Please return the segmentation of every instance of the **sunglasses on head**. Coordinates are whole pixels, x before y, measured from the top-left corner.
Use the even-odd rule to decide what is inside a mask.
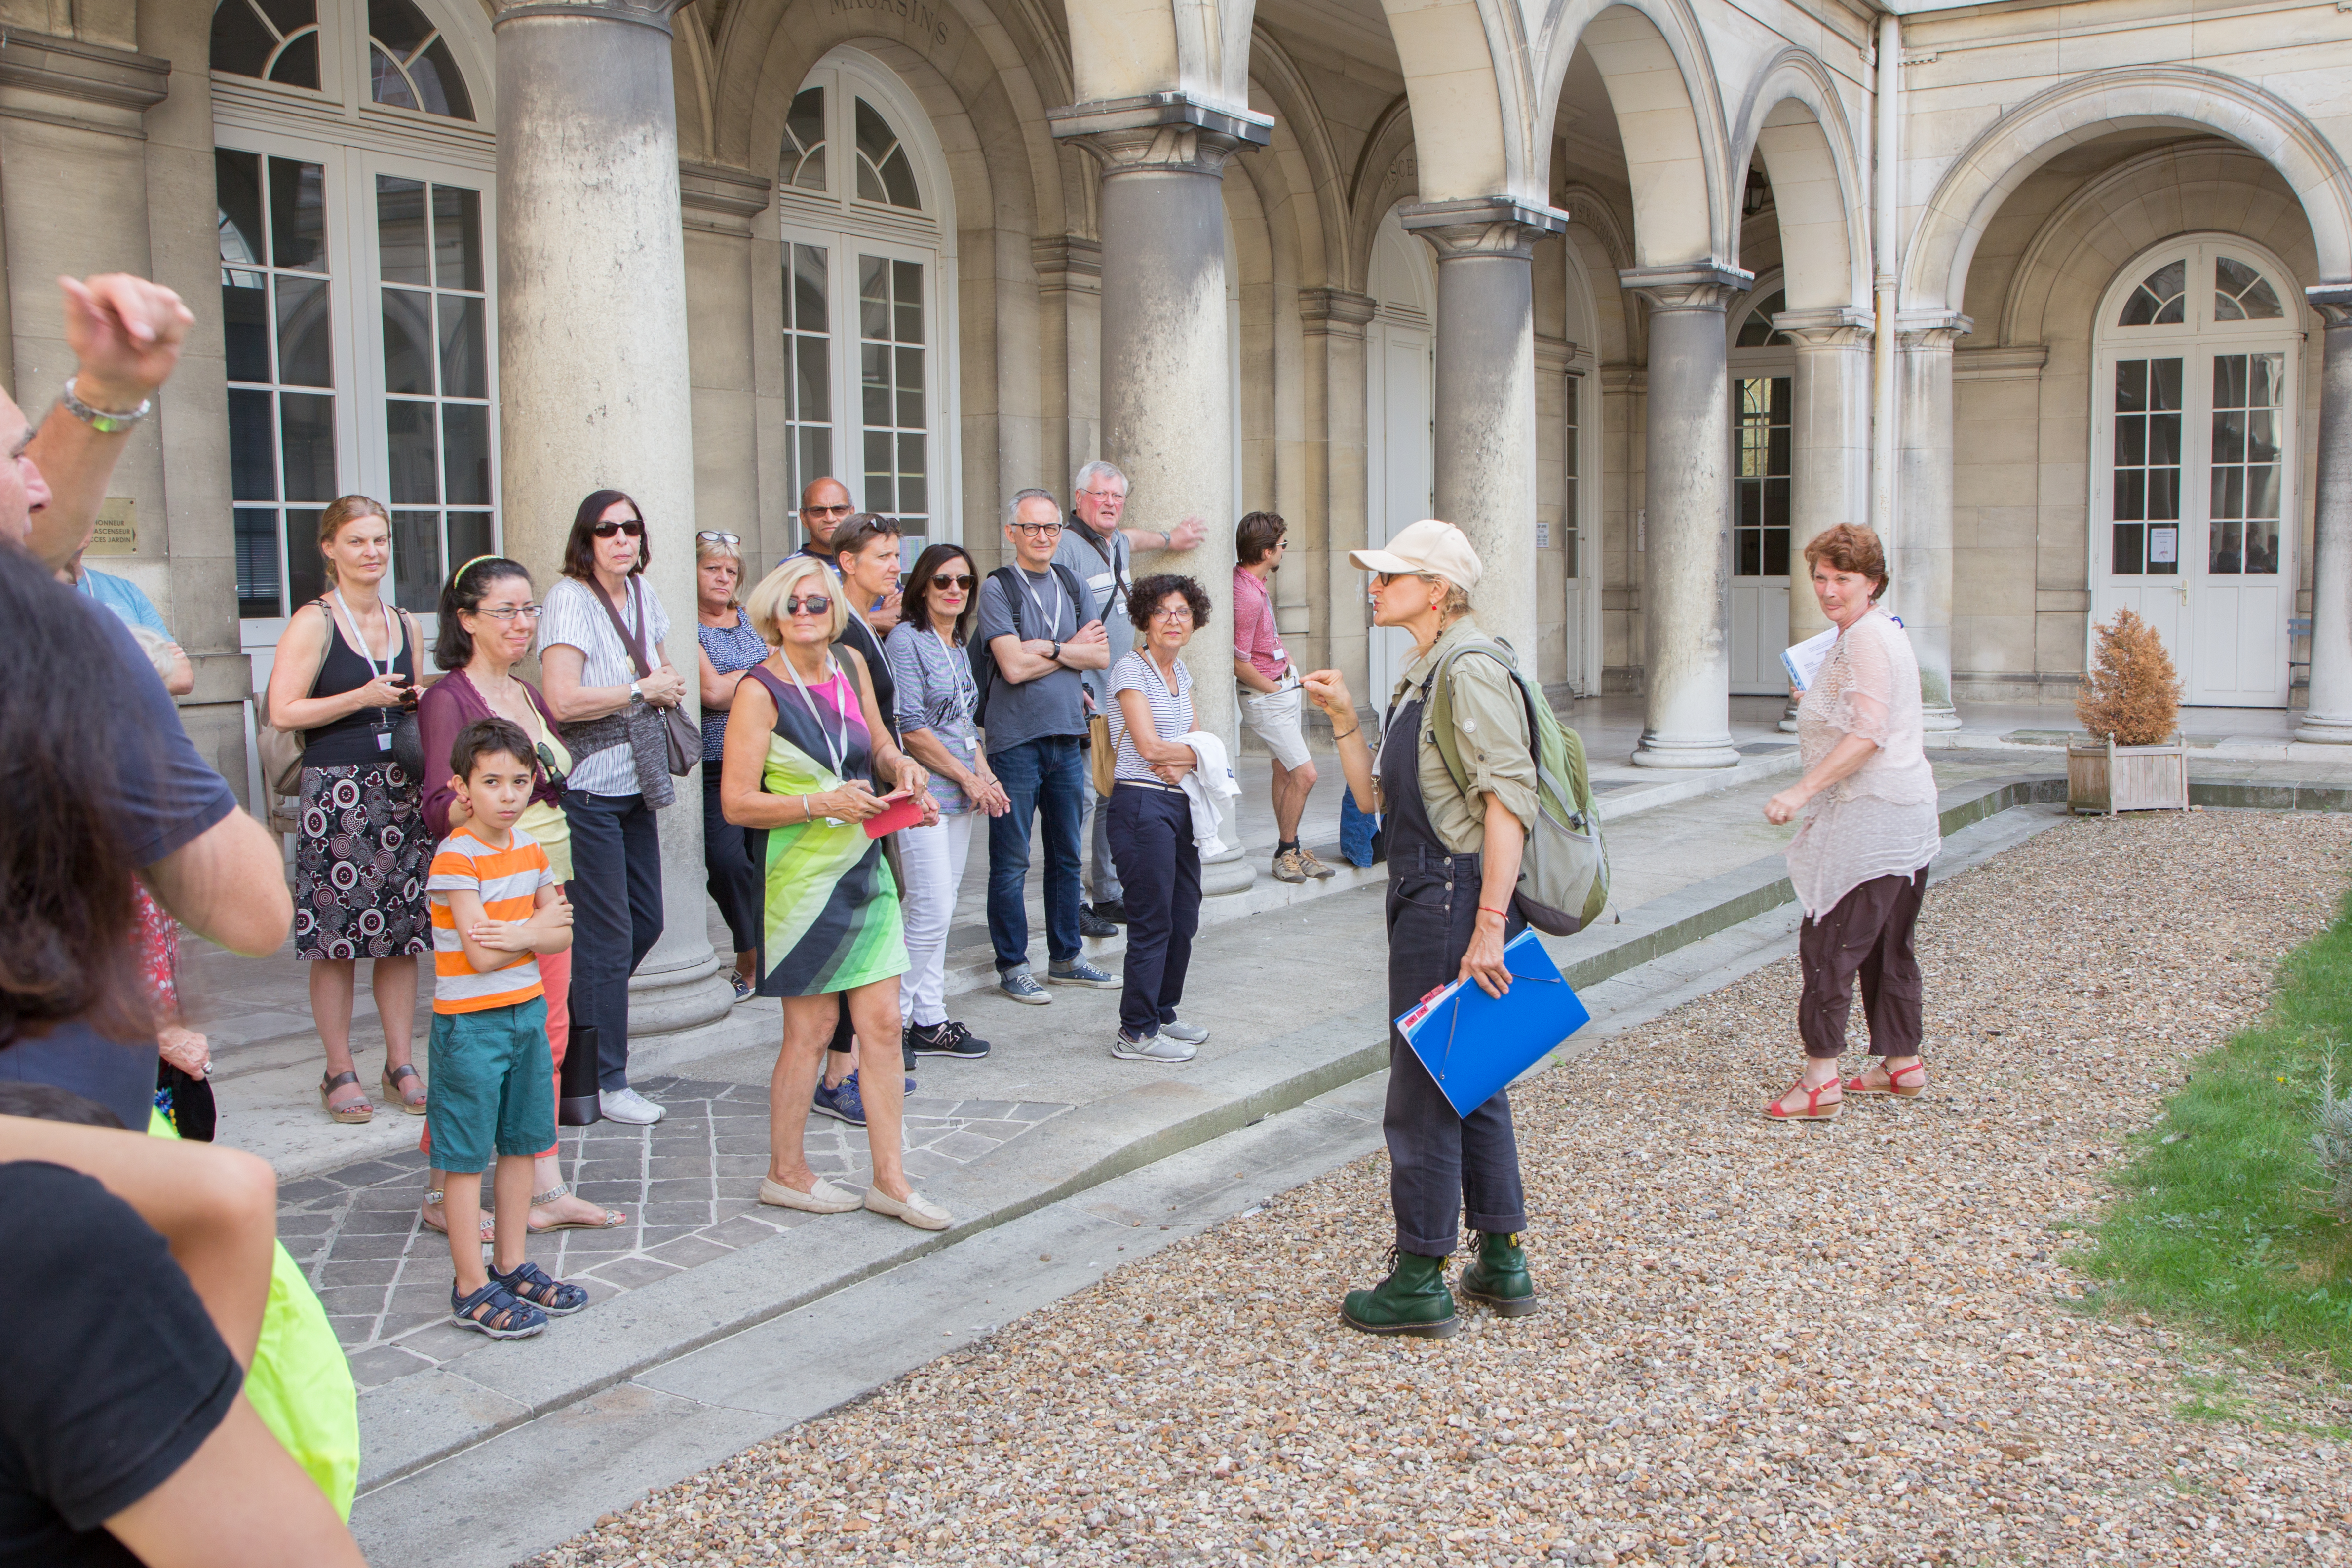
[[[808,614],[813,616],[828,614],[834,602],[828,595],[814,594],[808,596],[788,598],[783,608],[788,615]]]
[[[610,538],[616,533],[622,533],[633,538],[640,538],[645,528],[641,519],[633,518],[623,521],[600,521],[593,526],[592,533],[600,539]]]
[[[698,541],[722,544],[731,547],[740,546],[740,537],[735,533],[712,530],[698,530],[696,537]]]

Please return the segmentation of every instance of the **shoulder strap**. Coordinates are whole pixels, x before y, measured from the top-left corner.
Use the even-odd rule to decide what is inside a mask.
[[[629,586],[632,601],[638,608],[640,627],[634,634],[624,621],[611,599],[592,575],[585,582],[606,613],[630,658],[632,665],[640,680],[648,676],[650,670],[642,638],[645,613],[643,606],[636,597],[636,579],[632,576]]]
[[[1515,664],[1505,654],[1500,644],[1486,637],[1462,641],[1433,667],[1423,685],[1424,722],[1430,725],[1432,737],[1457,788],[1467,794],[1469,775],[1461,759],[1458,735],[1452,722],[1450,676],[1454,664],[1466,653],[1480,653],[1496,661],[1519,687],[1524,706],[1528,696]],[[1536,747],[1535,724],[1529,713],[1530,751]]]
[[[1076,626],[1083,626],[1086,622],[1084,610],[1087,592],[1072,570],[1056,559],[1050,564],[1071,601]],[[1047,628],[1047,634],[1050,641],[1052,628]],[[1117,574],[1114,567],[1115,581]]]

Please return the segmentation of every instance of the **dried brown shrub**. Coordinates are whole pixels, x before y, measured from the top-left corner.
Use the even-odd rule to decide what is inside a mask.
[[[2175,731],[2181,693],[2176,671],[2155,628],[2127,609],[2120,609],[2109,622],[2095,627],[2096,645],[2092,669],[2086,675],[2075,708],[2076,716],[2096,742],[2112,737],[2117,746],[2158,745],[2168,739]]]

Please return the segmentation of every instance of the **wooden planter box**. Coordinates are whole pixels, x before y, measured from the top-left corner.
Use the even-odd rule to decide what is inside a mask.
[[[2098,746],[2070,746],[2067,752],[2069,811],[2113,814],[2126,810],[2189,809],[2188,747],[2176,737],[2172,742],[2157,746],[2118,747],[2110,740]]]

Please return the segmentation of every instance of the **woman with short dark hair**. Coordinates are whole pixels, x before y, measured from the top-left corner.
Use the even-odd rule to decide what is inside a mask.
[[[1924,1091],[1922,977],[1911,944],[1931,862],[1941,845],[1937,784],[1923,746],[1924,715],[1916,657],[1904,631],[1877,604],[1889,583],[1885,551],[1868,528],[1842,523],[1815,537],[1804,549],[1813,591],[1837,634],[1832,651],[1797,704],[1802,778],[1768,800],[1764,814],[1778,825],[1804,811],[1805,821],[1786,851],[1792,884],[1804,913],[1800,943],[1801,986],[1798,1019],[1806,1061],[1796,1085],[1764,1109],[1775,1120],[1830,1120],[1841,1112],[1843,1093],[1913,1097]],[[1869,1023],[1871,1052],[1884,1061],[1840,1085],[1839,1074],[1853,988],[1858,977]]]
[[[1212,617],[1208,594],[1190,577],[1160,572],[1142,579],[1129,591],[1127,611],[1139,644],[1110,668],[1107,685],[1114,705],[1108,720],[1117,761],[1106,829],[1129,918],[1121,988],[1120,1025],[1109,1050],[1115,1059],[1173,1064],[1192,1060],[1209,1031],[1178,1018],[1202,899],[1201,863],[1184,779],[1195,766],[1195,754],[1185,738],[1195,730],[1191,674],[1180,657],[1183,646]]]
[[[628,980],[662,933],[664,918],[657,812],[674,800],[661,709],[680,704],[687,684],[666,654],[669,619],[654,589],[643,581],[648,545],[643,512],[625,492],[595,490],[580,506],[566,544],[563,578],[550,589],[538,632],[544,695],[573,758],[562,805],[572,836],[574,876],[565,891],[575,907],[572,1024],[596,1030],[601,1112],[606,1119],[631,1124],[657,1123],[664,1112],[628,1085]]]
[[[1009,810],[1009,800],[986,762],[974,716],[978,699],[967,645],[975,614],[979,577],[971,555],[955,543],[939,543],[925,549],[905,583],[902,620],[885,643],[895,685],[900,745],[930,772],[930,789],[942,815],[938,824],[903,829],[898,838],[908,884],[904,891],[904,927],[911,966],[899,988],[905,1048],[908,1053],[978,1060],[989,1054],[989,1043],[947,1015],[944,1001],[944,951],[953,909],[968,859],[974,816]]]

